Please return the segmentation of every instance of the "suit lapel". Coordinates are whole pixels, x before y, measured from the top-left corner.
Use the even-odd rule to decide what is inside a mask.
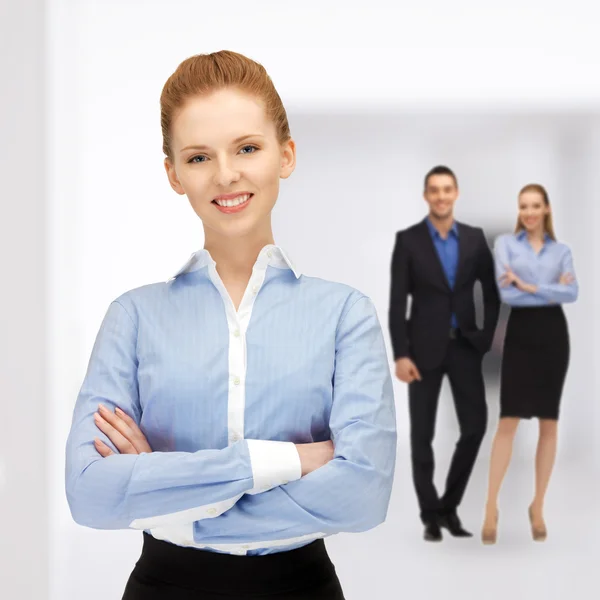
[[[428,263],[430,263],[432,272],[437,273],[437,277],[441,283],[446,289],[450,289],[449,284],[436,248],[427,224],[426,220],[423,220],[421,228],[423,241],[423,246],[425,250],[425,257]]]

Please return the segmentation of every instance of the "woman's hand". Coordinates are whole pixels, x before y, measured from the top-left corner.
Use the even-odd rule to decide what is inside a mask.
[[[518,289],[524,292],[533,294],[537,292],[537,286],[533,284],[528,284],[523,282],[522,280],[518,279],[516,283],[515,284]]]
[[[94,418],[96,425],[110,440],[121,454],[139,454],[143,452],[148,453],[153,452],[146,438],[134,420],[117,407],[114,414],[100,403],[98,412],[94,414]],[[94,443],[96,450],[104,457],[114,454],[110,447],[97,438],[95,438]]]
[[[513,285],[518,289],[524,292],[533,294],[537,291],[537,287],[533,284],[528,284],[524,282],[507,266],[505,273],[499,277],[499,282],[502,287],[507,287]]]
[[[334,446],[332,440],[327,441],[301,444],[296,444],[301,463],[302,473],[302,477],[313,471],[323,466],[333,459],[334,453]]]
[[[506,271],[499,277],[499,282],[502,287],[507,287],[514,284],[514,285],[518,286],[518,282],[520,282],[520,280],[516,275],[509,267],[505,267]]]
[[[575,279],[571,273],[564,273],[560,276],[559,281],[559,283],[563,285],[568,285],[572,283]]]
[[[93,415],[97,426],[110,440],[121,454],[131,454],[150,453],[152,450],[146,438],[133,419],[118,408],[113,413],[103,406],[99,404],[99,411]],[[334,453],[333,441],[329,441],[301,444],[295,444],[300,457],[303,476],[323,466],[333,459]],[[104,457],[114,454],[110,447],[96,437],[94,441],[96,450]]]

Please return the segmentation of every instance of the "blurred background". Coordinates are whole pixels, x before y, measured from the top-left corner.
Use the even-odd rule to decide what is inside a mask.
[[[502,492],[499,545],[485,549],[479,543],[490,443],[497,421],[500,353],[507,310],[503,309],[494,348],[484,361],[490,416],[487,435],[460,513],[466,526],[477,534],[474,540],[446,539],[442,545],[424,544],[410,472],[406,386],[395,381],[399,437],[397,472],[387,523],[361,535],[339,534],[326,542],[349,600],[391,597],[467,599],[544,598],[596,598],[599,460],[594,435],[600,432],[597,299],[597,166],[600,162],[600,88],[596,60],[600,46],[585,2],[570,2],[568,12],[556,2],[508,2],[501,14],[470,2],[428,2],[401,8],[370,1],[368,10],[352,3],[233,1],[208,6],[189,1],[0,1],[1,132],[2,229],[0,253],[3,276],[0,366],[5,425],[0,441],[0,513],[5,517],[0,544],[0,598],[69,600],[119,598],[141,547],[138,531],[93,531],[73,524],[64,497],[64,447],[74,403],[100,322],[111,300],[130,288],[168,278],[203,242],[201,225],[187,203],[170,189],[162,165],[158,99],[165,80],[187,55],[226,48],[242,52],[266,65],[284,102],[298,149],[298,169],[283,185],[274,216],[275,237],[306,274],[349,283],[374,300],[391,354],[387,325],[390,258],[396,231],[424,218],[423,176],[435,164],[446,164],[457,173],[461,194],[455,209],[458,220],[485,228],[489,243],[515,226],[517,192],[525,183],[542,182],[550,193],[558,237],[572,248],[581,291],[578,303],[565,307],[571,334],[571,364],[563,398],[559,455],[545,510],[550,533],[547,544],[531,544],[526,511],[532,495],[537,422],[523,422],[518,433],[513,461]],[[442,486],[458,431],[448,384],[443,385],[435,444],[437,481]]]

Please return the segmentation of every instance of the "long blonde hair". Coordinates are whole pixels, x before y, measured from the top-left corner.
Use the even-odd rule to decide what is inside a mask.
[[[538,192],[543,198],[544,203],[546,207],[550,207],[550,203],[547,191],[542,185],[533,183],[524,186],[520,191],[518,195],[520,197],[523,193],[530,192]],[[556,241],[556,236],[554,230],[552,215],[551,211],[545,215],[544,222],[544,231],[552,240]],[[515,229],[515,233],[522,231],[524,227],[519,216],[517,217],[517,221]]]

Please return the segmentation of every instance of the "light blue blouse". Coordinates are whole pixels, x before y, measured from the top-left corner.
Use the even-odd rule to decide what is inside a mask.
[[[505,234],[498,237],[494,245],[496,279],[502,302],[512,306],[540,306],[573,302],[578,298],[579,287],[576,277],[571,250],[566,244],[554,241],[547,234],[541,250],[537,254],[529,243],[525,230],[514,234]],[[523,292],[513,285],[502,287],[498,280],[508,267],[525,283],[537,285],[536,293]],[[559,283],[559,277],[568,272],[575,278],[572,283],[564,285]]]
[[[235,554],[265,554],[295,548],[331,534],[369,530],[386,520],[396,459],[396,423],[392,381],[381,327],[372,300],[349,286],[302,275],[281,248],[270,245],[261,250],[244,296],[237,312],[217,272],[215,263],[206,250],[197,251],[171,280],[128,291],[110,305],[101,326],[76,404],[66,450],[66,491],[72,515],[82,525],[102,529],[134,528],[179,545]],[[98,437],[118,452],[94,424],[93,415],[101,402],[111,410],[118,406],[138,423],[154,452],[140,455],[115,454],[103,459],[94,448],[93,437]],[[331,440],[335,447],[334,459],[302,478],[296,444]]]

